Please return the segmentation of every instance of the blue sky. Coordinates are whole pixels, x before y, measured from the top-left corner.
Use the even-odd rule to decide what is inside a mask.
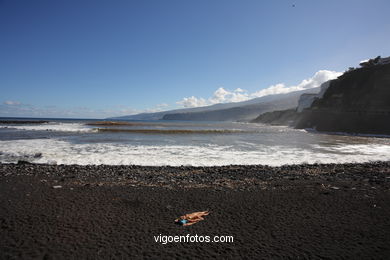
[[[367,58],[390,55],[390,1],[348,1],[276,0],[272,1],[188,0],[169,1],[151,0],[136,1],[62,0],[0,0],[0,116],[83,117],[104,117],[215,103],[242,100],[253,97],[263,89],[277,89],[298,86],[305,79],[310,80],[321,70],[341,72]],[[190,102],[185,102],[185,98],[195,98]],[[226,98],[218,99],[220,93]]]

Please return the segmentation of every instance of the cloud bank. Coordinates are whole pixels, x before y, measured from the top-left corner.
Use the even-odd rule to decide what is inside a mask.
[[[251,99],[268,95],[278,94],[282,94],[297,91],[309,89],[313,88],[318,87],[323,83],[329,80],[334,79],[341,75],[342,73],[334,71],[324,70],[320,70],[314,74],[314,76],[308,79],[305,79],[297,85],[287,86],[283,83],[276,84],[264,89],[251,93],[249,93],[245,90],[238,88],[232,91],[227,90],[222,87],[218,88],[214,93],[212,97],[206,99],[201,97],[200,98],[193,96],[184,98],[176,103],[181,106],[187,108],[204,106],[211,105],[219,103],[224,103],[245,101]]]

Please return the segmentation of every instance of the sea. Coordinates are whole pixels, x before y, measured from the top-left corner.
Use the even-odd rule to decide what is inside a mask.
[[[263,165],[278,166],[289,164],[340,163],[348,163],[390,160],[390,136],[366,136],[348,135],[340,133],[321,133],[310,130],[298,130],[283,126],[272,126],[253,123],[231,122],[158,121],[112,121],[92,119],[0,118],[0,163],[15,163],[22,161],[41,164],[114,165],[175,166]],[[26,123],[14,122],[24,120],[31,121]]]

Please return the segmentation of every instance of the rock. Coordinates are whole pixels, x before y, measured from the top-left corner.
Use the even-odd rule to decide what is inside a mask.
[[[30,162],[23,160],[18,160],[17,164],[21,165],[22,164],[32,164]]]
[[[33,157],[36,158],[41,158],[42,157],[42,153],[35,153]]]
[[[58,189],[63,187],[60,185],[56,185],[52,187],[55,189]]]

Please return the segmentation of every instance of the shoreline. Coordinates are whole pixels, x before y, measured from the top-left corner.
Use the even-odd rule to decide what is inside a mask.
[[[285,258],[386,258],[390,252],[390,203],[390,161],[358,164],[333,164],[291,165],[278,167],[262,166],[179,167],[113,166],[104,165],[96,166],[22,164],[0,164],[0,226],[2,233],[0,240],[0,258],[69,258],[162,258],[166,259],[183,258],[253,258],[258,259]],[[234,236],[234,243],[170,243],[164,244],[155,242],[154,236],[174,235]],[[173,224],[174,219],[183,214],[204,210],[212,211],[204,220],[190,227],[183,227]]]
[[[332,131],[319,131],[315,129],[311,128],[307,128],[301,129],[294,128],[292,129],[303,130],[307,132],[307,133],[322,134],[331,135],[348,136],[363,137],[382,138],[390,138],[390,134],[389,133],[385,134],[365,133],[344,132]]]

